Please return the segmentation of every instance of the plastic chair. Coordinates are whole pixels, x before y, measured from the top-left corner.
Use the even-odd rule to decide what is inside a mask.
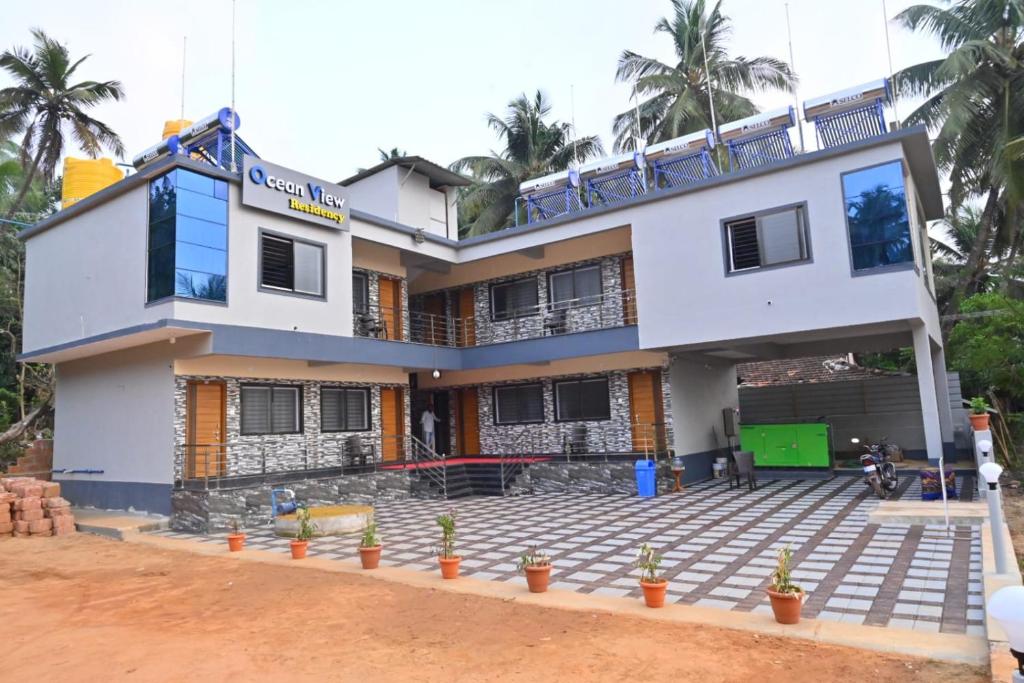
[[[754,463],[754,453],[747,451],[737,451],[731,454],[730,464],[730,490],[735,486],[740,486],[741,478],[745,477],[747,482],[748,490],[754,491],[757,487],[756,474]]]

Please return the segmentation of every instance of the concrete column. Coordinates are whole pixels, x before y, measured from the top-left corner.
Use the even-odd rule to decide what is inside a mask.
[[[932,360],[931,342],[926,327],[922,324],[913,327],[913,344],[922,412],[926,449],[929,464],[938,465],[942,449],[942,430],[935,385],[935,376]]]
[[[935,390],[939,415],[942,441],[945,455],[950,459],[955,458],[954,428],[948,388],[948,377],[943,346],[933,346],[931,354],[934,378]]]

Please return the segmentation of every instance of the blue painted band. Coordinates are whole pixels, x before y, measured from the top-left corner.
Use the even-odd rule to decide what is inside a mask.
[[[131,508],[159,514],[169,515],[171,511],[171,502],[172,484],[166,484],[101,480],[66,479],[54,478],[60,483],[62,496],[71,502],[76,507],[92,507],[103,509],[125,510]]]

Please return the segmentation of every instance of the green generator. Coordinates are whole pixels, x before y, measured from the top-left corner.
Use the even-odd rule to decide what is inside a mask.
[[[796,423],[794,424],[756,424],[740,426],[740,442],[741,450],[754,452],[755,456],[755,466],[773,468],[799,467],[806,468],[827,468],[831,467],[829,430],[826,423]]]

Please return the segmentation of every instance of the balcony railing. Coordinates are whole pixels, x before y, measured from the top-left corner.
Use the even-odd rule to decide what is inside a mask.
[[[457,317],[412,310],[408,311],[381,306],[371,313],[356,313],[354,317],[354,334],[358,336],[410,341],[414,343],[451,347],[467,347],[627,326],[637,324],[637,311],[635,291],[631,289],[616,289],[588,296],[518,308],[508,315],[498,318],[470,316]],[[395,331],[403,325],[408,325],[408,337]]]

